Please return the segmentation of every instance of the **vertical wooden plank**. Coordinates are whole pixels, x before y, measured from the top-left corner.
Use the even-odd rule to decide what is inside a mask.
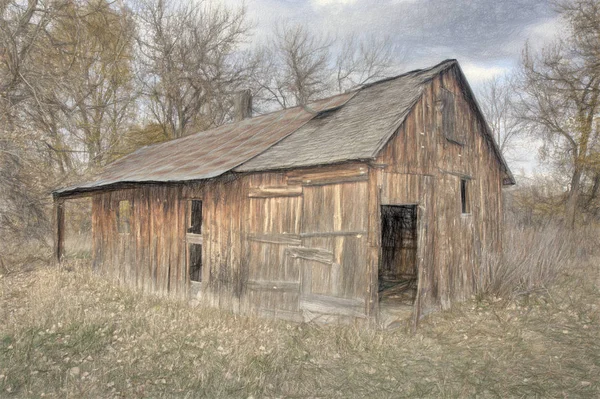
[[[381,252],[380,219],[381,194],[382,180],[383,177],[381,169],[369,167],[368,204],[368,235],[367,239],[368,247],[368,259],[365,282],[367,282],[365,304],[365,313],[373,323],[377,321],[379,308],[378,303],[378,275],[379,261]]]
[[[54,219],[54,248],[55,260],[58,265],[62,262],[64,255],[64,246],[65,224],[65,211],[64,209],[65,203],[64,199],[56,196],[54,196],[53,203],[54,213],[53,211]]]

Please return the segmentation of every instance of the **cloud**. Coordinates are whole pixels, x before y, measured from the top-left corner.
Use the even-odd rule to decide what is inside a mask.
[[[357,2],[357,0],[311,0],[312,4],[316,6],[322,6],[341,5],[351,5]]]
[[[557,16],[558,17],[543,20],[528,27],[525,36],[527,36],[531,45],[537,48],[556,40],[558,37],[566,35],[566,27],[563,19]]]
[[[468,80],[471,84],[476,84],[492,78],[498,76],[505,74],[509,72],[508,68],[503,67],[496,65],[491,65],[477,64],[470,62],[464,62],[466,63],[461,63],[461,67]]]

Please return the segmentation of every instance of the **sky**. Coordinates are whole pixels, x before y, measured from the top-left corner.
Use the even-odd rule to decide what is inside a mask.
[[[341,37],[354,33],[366,33],[372,35],[388,35],[396,40],[403,61],[399,68],[404,70],[426,67],[448,58],[458,59],[469,81],[474,84],[498,74],[508,73],[518,64],[520,55],[526,40],[535,48],[552,39],[559,30],[560,21],[548,0],[298,0],[245,0],[250,20],[254,22],[257,39],[268,37],[274,24],[281,21],[288,21],[309,26],[312,31],[320,31]],[[230,4],[239,4],[232,0],[221,0]]]
[[[268,38],[275,24],[284,21],[305,25],[315,32],[321,32],[336,37],[344,37],[353,33],[381,36],[388,35],[395,41],[399,49],[399,59],[398,72],[429,67],[449,58],[457,59],[474,91],[487,79],[512,73],[518,67],[522,51],[527,42],[533,49],[540,49],[555,38],[564,28],[549,0],[245,0],[249,19],[254,25],[254,39],[260,41]],[[535,149],[526,148],[508,160],[516,174],[523,168],[529,174],[535,167]],[[237,0],[219,0],[225,4],[238,6],[241,2]],[[536,146],[530,143],[526,146]]]

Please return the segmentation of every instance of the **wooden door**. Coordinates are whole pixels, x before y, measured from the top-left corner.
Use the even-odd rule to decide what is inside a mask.
[[[298,246],[302,243],[299,236],[302,196],[264,198],[256,196],[248,199],[247,220],[247,226],[244,262],[247,275],[245,300],[248,307],[259,314],[275,316],[280,318],[299,319],[299,305],[300,277],[298,265],[294,262],[290,255],[290,249]]]

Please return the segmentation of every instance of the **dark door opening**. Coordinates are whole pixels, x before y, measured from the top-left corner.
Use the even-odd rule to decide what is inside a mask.
[[[381,258],[379,264],[379,301],[391,301],[406,304],[412,304],[416,296],[417,280],[417,205],[389,206],[381,206]]]
[[[198,200],[191,200],[189,203],[188,215],[189,215],[186,237],[188,245],[188,266],[190,280],[194,282],[202,282],[202,216],[202,201]]]

